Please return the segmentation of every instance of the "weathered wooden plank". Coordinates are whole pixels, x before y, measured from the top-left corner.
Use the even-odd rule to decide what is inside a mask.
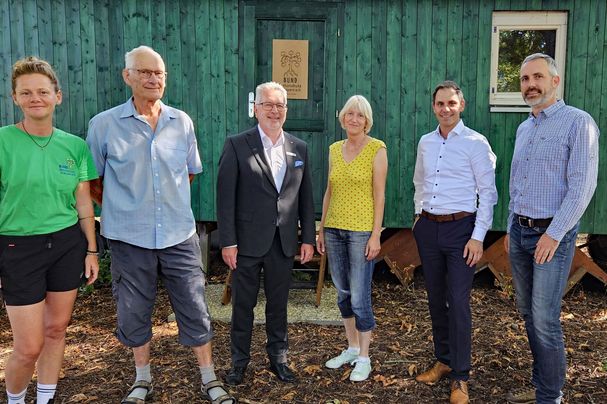
[[[168,104],[177,108],[182,108],[183,93],[182,92],[182,73],[181,50],[181,34],[180,27],[181,23],[180,2],[167,2],[165,5],[166,31],[166,44],[165,65],[168,71],[167,86],[165,93],[165,97]]]
[[[607,210],[605,206],[607,195],[607,175],[603,174],[607,172],[607,143],[605,140],[605,128],[607,128],[607,97],[602,96],[600,99],[600,107],[598,115],[593,115],[603,133],[599,142],[599,171],[597,187],[595,194],[594,216],[593,217],[592,232],[598,234],[605,234],[607,231]],[[601,74],[594,78],[596,84],[601,86],[601,94],[607,93],[607,52],[603,52],[602,59],[602,67]],[[603,43],[607,43],[607,30],[604,23],[601,23],[603,30]],[[607,21],[607,10],[602,15],[603,21]]]
[[[71,131],[70,115],[69,104],[70,100],[69,95],[71,87],[68,72],[67,46],[66,17],[66,6],[64,0],[53,1],[53,5],[51,9],[52,27],[52,37],[53,55],[52,64],[59,78],[63,94],[63,103],[56,109],[55,116],[55,125],[64,130]]]
[[[94,2],[94,14],[95,48],[95,56],[96,82],[97,86],[96,91],[96,95],[97,107],[95,113],[108,109],[113,106],[114,103],[118,104],[120,100],[112,100],[111,87],[108,83],[111,83],[113,74],[115,74],[111,65],[110,52],[110,31],[107,26],[109,17],[108,12],[109,4],[109,0],[99,0]]]
[[[80,36],[82,53],[81,55],[82,75],[84,85],[82,86],[83,102],[81,110],[85,124],[98,112],[97,99],[97,74],[98,66],[96,57],[95,22],[94,12],[95,14],[94,0],[81,0],[80,16],[81,26],[81,32]],[[84,127],[81,133],[84,137],[86,131]]]
[[[113,101],[112,104],[119,104],[125,102],[130,93],[122,77],[121,72],[125,65],[124,55],[127,50],[129,51],[133,48],[125,48],[124,43],[124,23],[122,7],[120,0],[110,0],[110,4],[108,10],[108,21],[109,25],[112,29],[110,36],[110,68],[109,72],[110,80],[110,92]]]
[[[10,25],[12,8],[9,3],[9,7],[0,7],[0,65],[2,68],[0,71],[0,90],[4,96],[0,98],[0,125],[4,126],[15,122],[14,104],[11,97],[6,95],[12,94],[11,73],[11,68],[14,62],[11,50],[11,32]]]
[[[83,92],[82,69],[81,23],[80,18],[80,3],[70,1],[66,3],[66,20],[67,26],[66,30],[69,91],[64,93],[67,98],[67,105],[70,112],[70,129],[71,133],[82,136],[84,135],[85,127],[85,120],[82,111],[82,106],[84,102]]]
[[[477,80],[476,71],[473,67],[478,56],[477,52],[479,35],[478,26],[478,4],[471,2],[464,2],[462,14],[463,26],[461,43],[466,45],[461,47],[461,64],[462,68],[459,81],[466,100],[466,105],[463,117],[464,121],[471,127],[476,129],[477,125],[475,113],[476,109],[480,107],[476,96],[478,82]]]
[[[461,83],[464,60],[462,60],[462,51],[470,44],[462,41],[463,35],[463,2],[456,0],[449,0],[448,5],[447,37],[446,62],[446,78]]]
[[[430,42],[431,50],[430,58],[426,61],[422,60],[420,62],[429,64],[431,66],[430,75],[430,84],[432,88],[447,78],[447,41],[450,34],[448,30],[448,2],[437,0],[432,0],[432,18],[430,23],[432,33]],[[434,126],[435,120],[431,117],[432,126]],[[454,62],[449,60],[449,63]]]
[[[37,15],[38,45],[38,55],[43,59],[51,62],[53,58],[52,33],[52,11],[51,13],[52,4],[51,0],[37,0]]]
[[[166,55],[166,37],[165,0],[151,0],[150,24],[151,28],[151,46],[164,58]]]
[[[357,10],[355,23],[357,47],[356,48],[356,93],[364,95],[369,99],[371,94],[371,82],[372,78],[371,71],[371,66],[376,64],[372,58],[372,54],[371,50],[372,46],[372,32],[371,28],[372,16],[372,5],[370,1],[359,0]]]
[[[432,114],[431,103],[431,93],[433,88],[436,84],[436,75],[431,72],[440,66],[432,66],[432,39],[433,33],[432,20],[432,4],[429,2],[418,2],[417,18],[416,22],[417,26],[417,44],[415,60],[417,64],[416,77],[421,78],[430,78],[430,80],[426,79],[417,79],[415,82],[415,112],[416,120],[415,133],[417,140],[424,134],[430,131],[435,125],[435,121]]]
[[[398,200],[401,188],[401,179],[406,175],[399,175],[394,173],[402,173],[404,169],[401,165],[400,159],[401,153],[401,117],[402,113],[401,98],[401,92],[403,87],[402,48],[403,39],[402,30],[402,3],[394,1],[389,1],[386,8],[385,38],[386,44],[386,70],[385,77],[386,81],[385,114],[385,138],[388,154],[389,172],[386,185],[386,204],[384,212],[384,221],[386,226],[396,226],[399,222],[403,227],[405,222],[398,217],[403,215],[399,210],[403,210],[403,204]],[[414,136],[411,132],[405,135]],[[380,25],[375,29],[381,29]]]
[[[357,1],[349,1],[344,4],[344,23],[342,32],[344,52],[343,53],[343,72],[344,76],[342,100],[338,103],[338,107],[341,108],[349,96],[357,93],[357,65],[356,61],[357,49]]]
[[[39,38],[38,37],[38,22],[36,2],[34,1],[22,3],[23,17],[23,27],[18,27],[23,30],[22,33],[24,40],[24,49],[25,55],[33,55],[38,56],[40,55],[38,45]]]

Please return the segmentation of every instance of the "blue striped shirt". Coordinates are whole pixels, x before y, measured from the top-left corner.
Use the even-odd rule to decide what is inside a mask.
[[[191,207],[190,185],[188,175],[200,173],[202,168],[192,121],[186,113],[161,103],[161,112],[154,132],[143,116],[138,113],[131,99],[125,103],[96,115],[90,120],[87,138],[99,175],[103,177],[103,204],[101,218],[101,232],[105,237],[149,249],[162,249],[179,244],[195,233],[195,221]]]
[[[554,218],[546,232],[548,236],[558,241],[580,220],[592,197],[597,184],[598,166],[598,146],[599,130],[594,120],[588,113],[570,106],[561,100],[540,112],[536,118],[533,114],[518,127],[511,169],[508,232],[515,214],[525,216],[535,219]]]

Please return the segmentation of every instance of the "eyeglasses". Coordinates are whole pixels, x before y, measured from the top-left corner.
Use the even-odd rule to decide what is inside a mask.
[[[275,107],[278,112],[284,112],[288,108],[286,104],[278,103],[275,104],[270,102],[259,102],[261,103],[257,103],[257,105],[260,105],[264,111],[272,111]]]
[[[137,72],[143,79],[148,80],[154,75],[156,78],[161,80],[165,78],[166,77],[168,73],[165,71],[154,71],[146,69],[142,69],[130,68],[127,70],[132,70]]]

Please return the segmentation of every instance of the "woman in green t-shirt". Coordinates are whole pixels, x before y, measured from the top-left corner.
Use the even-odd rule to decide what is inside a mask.
[[[13,336],[13,349],[6,363],[5,376],[8,404],[25,403],[27,387],[37,366],[37,404],[45,404],[53,401],[64,353],[66,329],[71,318],[75,297],[84,276],[91,285],[97,277],[98,266],[94,216],[88,181],[98,177],[89,150],[82,139],[53,127],[53,116],[56,105],[61,103],[62,97],[56,74],[48,63],[35,57],[28,57],[15,63],[12,73],[12,98],[24,115],[19,123],[0,128],[0,284]]]

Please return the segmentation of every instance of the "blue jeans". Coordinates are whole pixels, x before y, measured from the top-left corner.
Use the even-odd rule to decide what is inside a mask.
[[[566,363],[563,334],[560,321],[561,303],[573,258],[578,225],[564,235],[551,261],[540,265],[534,262],[534,253],[537,242],[545,232],[546,228],[531,228],[521,227],[516,221],[511,225],[510,238],[510,259],[517,306],[524,320],[533,359],[532,383],[536,388],[536,403],[560,403],[562,396],[561,390],[564,384],[566,371]]]
[[[366,245],[370,237],[371,232],[361,231],[353,231],[331,228],[324,228],[324,234],[325,242],[332,279],[338,293],[337,300],[338,307],[343,318],[349,318],[354,317],[356,329],[360,332],[365,332],[374,329],[376,325],[373,313],[371,299],[371,288],[374,263],[366,259],[365,254]]]

